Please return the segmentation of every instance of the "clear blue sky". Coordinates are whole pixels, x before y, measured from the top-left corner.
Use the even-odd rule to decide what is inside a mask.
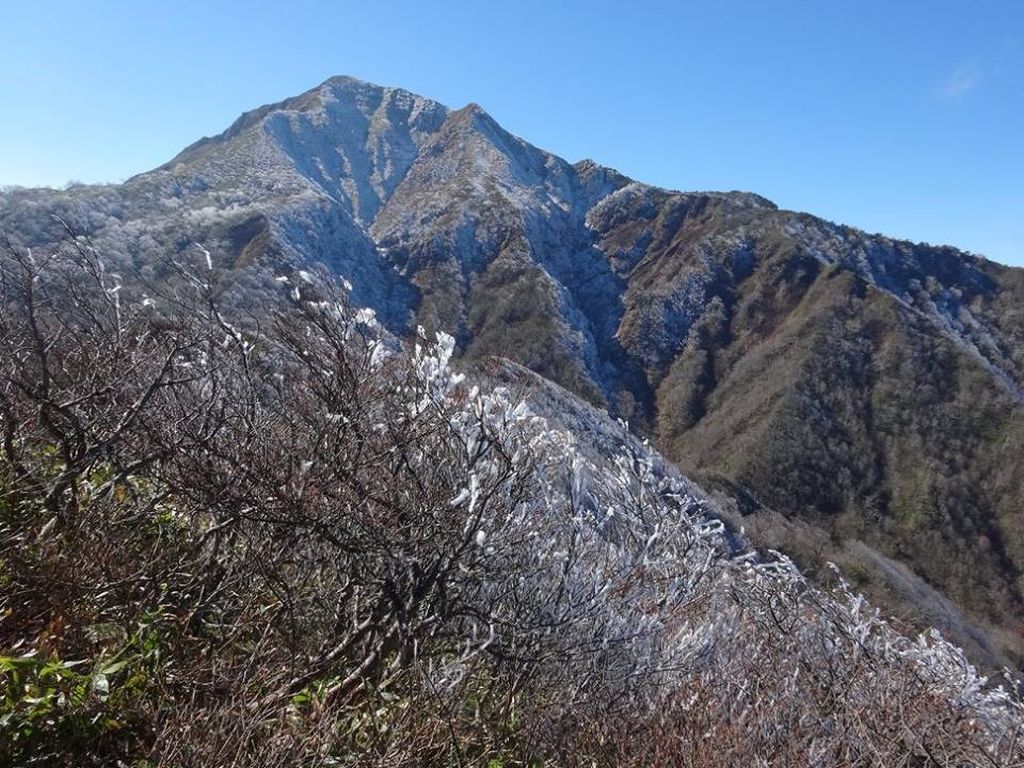
[[[162,2],[7,0],[0,29],[4,63],[0,81],[0,184],[30,185],[119,180],[162,163],[196,138],[222,131],[241,111],[303,91],[334,74],[349,74],[386,85],[398,85],[457,107],[476,100],[510,131],[571,160],[590,157],[641,180],[677,189],[751,189],[789,207],[894,236],[956,245],[1004,262],[1024,265],[1024,0],[723,0],[635,2],[488,2],[402,1]]]

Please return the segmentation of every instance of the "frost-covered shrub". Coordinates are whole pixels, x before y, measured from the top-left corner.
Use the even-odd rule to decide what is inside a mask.
[[[492,765],[497,764],[628,765],[1011,765],[1020,760],[1021,703],[1011,691],[987,684],[956,649],[935,635],[904,638],[840,580],[830,588],[809,584],[781,554],[764,557],[742,549],[691,485],[673,476],[649,446],[625,438],[618,453],[589,450],[485,378],[470,382],[451,368],[452,338],[420,332],[407,344],[388,336],[370,311],[351,306],[348,286],[305,271],[286,274],[259,288],[266,304],[247,313],[200,248],[194,265],[170,261],[174,282],[143,288],[125,283],[83,240],[45,257],[9,248],[2,262],[2,394],[0,669],[64,669],[83,659],[93,671],[68,683],[7,685],[0,758],[95,764],[146,759],[169,765]]]

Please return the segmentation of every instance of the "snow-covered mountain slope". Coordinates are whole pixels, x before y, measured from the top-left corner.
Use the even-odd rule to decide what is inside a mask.
[[[171,271],[166,260],[186,258],[201,246],[226,270],[263,265],[278,272],[319,262],[353,282],[356,302],[372,307],[399,336],[420,325],[453,333],[465,358],[508,357],[630,423],[701,483],[744,499],[744,511],[770,510],[808,523],[849,552],[871,551],[905,564],[990,632],[1000,651],[1024,659],[1024,436],[1024,273],[953,249],[899,242],[784,210],[750,193],[680,193],[647,186],[589,161],[571,164],[508,133],[475,104],[456,111],[412,94],[341,77],[292,99],[245,114],[221,135],[197,142],[167,164],[119,185],[11,191],[0,196],[0,226],[16,240],[34,246],[60,240],[58,216],[129,270],[154,280]],[[820,548],[798,540],[789,547],[811,568],[823,565]],[[878,568],[863,560],[862,580],[886,599]]]

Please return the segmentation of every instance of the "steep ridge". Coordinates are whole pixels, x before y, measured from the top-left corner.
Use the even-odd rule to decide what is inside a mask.
[[[661,448],[709,485],[719,478],[750,493],[760,504],[803,518],[825,529],[836,543],[862,541],[905,563],[978,616],[1011,629],[1004,641],[1019,650],[1018,624],[1006,616],[1020,616],[1021,468],[1017,447],[1024,435],[1019,386],[1021,337],[1018,314],[1004,311],[1016,288],[997,281],[1011,271],[953,251],[891,242],[798,215],[703,198],[668,195],[644,227],[627,217],[625,227],[614,224],[628,201],[605,201],[591,217],[607,250],[635,248],[636,237],[651,238],[632,273],[620,337],[631,354],[643,360],[656,396],[656,430]],[[870,562],[860,562],[853,568],[874,579]],[[805,550],[807,564],[819,558]]]
[[[620,175],[593,166],[577,168],[508,134],[475,104],[451,114],[374,222],[371,233],[419,290],[423,299],[416,309],[417,323],[454,332],[470,356],[497,354],[515,359],[596,401],[603,401],[611,389],[621,385],[622,369],[607,366],[617,319],[612,310],[625,285],[610,270],[602,254],[593,247],[583,222],[592,204],[625,181]]]
[[[677,193],[640,184],[589,161],[572,165],[509,134],[475,104],[456,111],[404,91],[336,77],[305,94],[245,114],[223,134],[195,143],[166,165],[117,185],[10,191],[0,196],[0,228],[28,246],[59,241],[57,215],[125,267],[153,280],[167,272],[166,260],[195,256],[199,244],[223,267],[285,270],[319,262],[353,282],[355,302],[370,306],[399,335],[419,325],[452,332],[466,359],[510,358],[634,425],[692,477],[732,498],[741,520],[766,543],[779,544],[812,571],[827,559],[839,559],[862,587],[911,620],[935,620],[905,579],[887,578],[874,555],[909,566],[913,578],[949,598],[986,632],[995,652],[1024,660],[1024,457],[1024,273],[952,249],[904,243],[784,210],[750,193]],[[779,512],[801,524],[787,530],[771,523]]]

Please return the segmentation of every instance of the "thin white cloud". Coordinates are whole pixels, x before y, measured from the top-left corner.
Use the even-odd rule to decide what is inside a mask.
[[[981,68],[975,63],[971,62],[959,65],[946,79],[939,88],[939,94],[946,99],[956,100],[961,98],[971,91],[981,82],[983,75]]]

